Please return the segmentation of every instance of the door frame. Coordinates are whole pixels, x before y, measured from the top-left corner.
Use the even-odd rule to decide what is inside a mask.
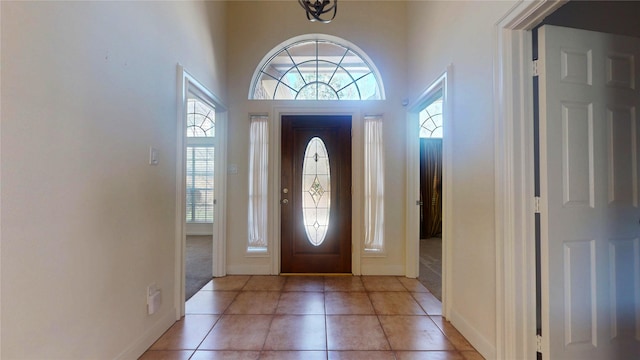
[[[452,265],[453,247],[451,241],[451,219],[453,215],[451,208],[451,203],[453,191],[452,184],[452,124],[451,89],[453,67],[451,63],[427,88],[417,99],[414,103],[408,106],[407,121],[407,205],[406,227],[407,237],[405,272],[407,277],[417,278],[419,274],[419,248],[420,244],[419,213],[416,201],[420,200],[420,185],[419,178],[420,162],[419,113],[424,107],[425,103],[442,89],[443,103],[443,121],[442,178],[442,310],[445,317],[450,319],[450,311],[452,280]]]
[[[214,277],[226,275],[226,185],[227,177],[226,138],[227,108],[218,97],[185,69],[182,65],[177,64],[177,84],[176,159],[176,188],[175,199],[176,203],[175,236],[175,271],[174,303],[177,321],[185,315],[186,233],[186,154],[185,150],[186,124],[186,103],[189,93],[193,93],[215,106],[216,122],[216,137],[215,148],[214,181],[215,217],[213,226],[212,271]]]
[[[281,266],[281,214],[280,195],[281,183],[280,179],[281,169],[281,124],[283,115],[346,115],[352,117],[352,209],[352,275],[361,275],[361,261],[364,220],[359,204],[363,204],[363,187],[359,185],[358,179],[363,179],[364,170],[363,166],[364,158],[363,146],[364,142],[364,117],[358,108],[342,105],[336,102],[327,101],[325,106],[273,106],[269,134],[270,140],[269,173],[278,174],[276,179],[270,182],[270,188],[268,201],[271,214],[269,225],[269,232],[273,249],[270,257],[271,261],[271,274],[276,275],[280,274]]]
[[[496,359],[535,358],[536,354],[536,287],[534,199],[533,114],[532,100],[533,95],[532,46],[531,29],[564,4],[567,0],[521,0],[498,20],[494,27],[494,110],[495,114],[494,131],[495,184],[496,274]]]

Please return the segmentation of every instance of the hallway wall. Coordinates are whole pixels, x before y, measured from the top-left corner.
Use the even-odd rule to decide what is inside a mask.
[[[92,359],[137,358],[176,318],[174,299],[176,184],[176,63],[180,63],[221,98],[225,99],[225,2],[19,2],[1,1],[1,169],[2,247],[1,259],[2,359]],[[162,289],[162,306],[154,316],[146,315],[146,288],[154,282]],[[148,166],[149,146],[159,149],[159,166]]]
[[[449,239],[453,255],[451,296],[448,300],[451,307],[451,315],[449,319],[487,359],[495,358],[496,330],[496,270],[494,182],[494,104],[493,83],[494,37],[495,23],[514,5],[514,1],[410,1],[408,5],[408,45],[409,99],[413,101],[452,64],[451,103],[452,113],[450,118],[444,120],[453,122],[451,135],[445,135],[445,141],[452,141],[452,168],[451,233]]]

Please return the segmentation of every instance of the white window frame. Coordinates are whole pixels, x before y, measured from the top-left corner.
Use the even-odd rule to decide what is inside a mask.
[[[205,147],[214,149],[214,170],[215,168],[215,153],[217,150],[217,137],[192,137],[186,136],[185,150],[191,147]],[[208,221],[203,222],[195,221],[187,221],[187,235],[212,235],[213,229],[213,223]],[[194,99],[203,103],[211,107],[215,112],[216,110],[214,105],[210,103],[207,99],[203,99],[197,94],[190,92],[187,100]],[[214,121],[214,135],[215,133],[216,120],[214,114],[213,123]],[[215,203],[213,205],[214,222],[215,220]],[[215,193],[215,180],[214,182],[214,195]],[[215,172],[214,174],[214,181],[215,179]],[[215,201],[215,195],[213,200]]]

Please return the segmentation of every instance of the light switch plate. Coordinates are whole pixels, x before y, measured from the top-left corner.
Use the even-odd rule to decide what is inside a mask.
[[[159,153],[157,148],[151,147],[150,146],[149,153],[149,165],[154,165],[154,166],[159,164]]]

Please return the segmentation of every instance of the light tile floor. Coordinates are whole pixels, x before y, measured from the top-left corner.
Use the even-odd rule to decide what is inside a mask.
[[[474,360],[483,358],[453,326],[442,317],[440,302],[417,280],[403,277],[387,276],[229,276],[214,279],[187,302],[185,317],[176,323],[139,358],[145,360],[161,359],[165,360],[182,359],[200,360],[213,359],[240,359],[363,360],[393,359],[402,360],[433,359],[442,360]]]

